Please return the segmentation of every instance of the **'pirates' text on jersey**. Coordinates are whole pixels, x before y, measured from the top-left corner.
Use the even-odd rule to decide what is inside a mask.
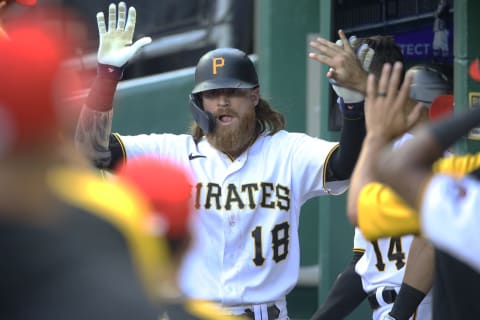
[[[322,195],[343,193],[348,185],[348,181],[325,182],[324,171],[327,160],[339,144],[310,137],[302,133],[291,133],[280,131],[273,135],[261,134],[249,149],[236,159],[232,160],[225,154],[213,148],[204,138],[197,145],[190,135],[157,134],[121,137],[128,159],[143,154],[150,154],[171,159],[190,169],[196,181],[192,202],[196,210],[193,221],[194,244],[184,260],[180,281],[183,292],[193,298],[212,300],[227,305],[254,304],[281,299],[293,288],[298,278],[299,266],[299,252],[298,225],[301,206],[310,198]]]

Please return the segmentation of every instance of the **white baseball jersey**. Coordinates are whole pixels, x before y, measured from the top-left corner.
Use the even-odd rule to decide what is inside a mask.
[[[382,238],[372,242],[367,241],[363,236],[359,228],[355,228],[354,244],[354,248],[364,248],[365,252],[361,259],[357,262],[355,269],[362,279],[363,290],[368,293],[374,291],[377,287],[392,286],[400,286],[403,280],[405,265],[413,236],[408,236],[393,238]],[[410,133],[406,133],[395,142],[394,149],[413,137]]]
[[[364,291],[368,293],[376,292],[377,297],[381,297],[382,290],[386,287],[391,287],[395,289],[398,295],[404,277],[408,254],[414,236],[409,235],[400,237],[383,238],[370,242],[363,237],[360,230],[356,227],[355,232],[355,238],[357,241],[355,248],[359,248],[360,243],[366,242],[365,253],[357,263],[355,267],[356,272],[361,276],[362,284]],[[410,318],[412,320],[432,320],[432,291],[430,290],[416,309],[415,315]],[[386,317],[393,307],[392,303],[388,304],[380,302],[383,301],[378,299],[380,307],[372,312],[372,320],[382,320]]]
[[[227,306],[255,304],[282,300],[294,286],[298,277],[300,261],[298,227],[301,206],[310,198],[323,195],[343,193],[348,186],[348,180],[325,183],[324,173],[326,161],[338,144],[319,139],[300,133],[289,133],[283,130],[272,136],[261,134],[249,149],[233,161],[225,154],[212,147],[204,138],[196,145],[190,135],[157,134],[122,137],[128,159],[146,153],[171,158],[189,168],[196,180],[194,200],[197,211],[193,220],[195,239],[193,246],[187,255],[182,268],[180,280],[182,290],[190,297],[217,301]],[[281,311],[280,317],[286,316],[286,309]]]
[[[366,293],[370,293],[385,287],[393,287],[397,289],[397,293],[403,281],[409,250],[414,237],[409,235],[398,237],[381,238],[375,241],[370,242],[364,238],[359,228],[356,226],[354,238],[354,249],[357,250],[365,249],[364,253],[355,266],[355,270],[361,277],[363,289]],[[431,319],[431,314],[430,309],[431,299],[429,294],[422,303],[426,308],[419,307],[419,313],[416,319]],[[382,319],[391,309],[393,304],[385,305],[373,312],[372,319]],[[394,142],[394,149],[413,137],[411,134],[407,133]]]
[[[429,183],[425,191],[422,202],[421,213],[421,224],[424,235],[437,247],[445,251],[480,272],[480,181],[468,176],[459,180],[447,175],[436,175]]]
[[[402,283],[409,249],[414,236],[408,235],[401,237],[383,238],[367,243],[364,254],[355,266],[355,271],[361,276],[363,288],[365,292],[369,293],[380,287],[390,286],[393,287],[399,287]],[[356,227],[355,232],[355,238],[362,238],[366,241],[361,234],[360,230]]]

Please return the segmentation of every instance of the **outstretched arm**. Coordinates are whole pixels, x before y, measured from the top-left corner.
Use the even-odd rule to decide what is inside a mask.
[[[387,145],[394,139],[410,129],[420,115],[421,104],[417,104],[411,113],[407,108],[409,101],[408,94],[410,85],[412,80],[411,75],[407,74],[399,91],[398,87],[401,81],[403,65],[398,61],[393,67],[389,64],[384,65],[381,76],[377,85],[374,74],[370,74],[368,79],[367,88],[367,94],[365,108],[365,118],[367,130],[367,135],[364,141],[360,156],[353,173],[351,180],[347,204],[348,217],[353,224],[357,225],[357,210],[360,193],[365,185],[376,180],[375,173],[375,161],[378,157],[383,147]]]
[[[384,150],[377,162],[377,175],[380,181],[392,187],[405,201],[409,205],[413,208],[419,209],[419,201],[425,186],[432,174],[432,164],[438,159],[443,156],[444,152],[450,147],[459,139],[480,123],[480,109],[475,109],[453,117],[437,122],[430,126],[425,127],[416,134],[416,137],[407,142],[399,148],[395,150]]]
[[[432,287],[433,283],[434,265],[435,265],[434,258],[434,247],[425,238],[419,237],[415,237],[410,247],[403,281],[399,293],[389,314],[392,317],[397,320],[408,320],[415,312],[419,304],[421,303]]]
[[[99,45],[97,57],[98,65],[97,74],[79,118],[75,136],[75,141],[78,147],[101,168],[110,167],[111,153],[109,149],[109,143],[112,126],[113,112],[113,98],[118,83],[122,77],[123,69],[127,63],[141,47],[151,42],[151,38],[147,37],[141,38],[132,44],[136,20],[136,11],[134,7],[129,7],[127,16],[127,8],[125,2],[119,2],[118,7],[118,16],[116,4],[109,4],[108,28],[102,11],[96,14],[99,34]]]

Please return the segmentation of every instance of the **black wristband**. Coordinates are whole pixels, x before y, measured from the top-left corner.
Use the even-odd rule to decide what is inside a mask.
[[[425,293],[405,283],[402,283],[400,290],[396,298],[392,309],[389,314],[397,320],[408,320],[415,312],[418,306],[425,297]]]
[[[433,124],[430,130],[442,148],[445,150],[450,147],[459,139],[466,134],[472,129],[479,125],[480,125],[480,108],[475,108],[474,110],[470,110],[459,115],[451,117],[447,119]]]

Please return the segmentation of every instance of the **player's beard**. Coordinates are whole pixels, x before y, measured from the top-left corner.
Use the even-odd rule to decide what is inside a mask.
[[[207,139],[212,146],[221,151],[229,154],[238,156],[240,154],[236,154],[241,150],[243,152],[251,142],[255,133],[256,115],[254,111],[247,114],[242,118],[239,118],[239,125],[221,126],[216,126],[216,127],[213,133],[207,135]]]

